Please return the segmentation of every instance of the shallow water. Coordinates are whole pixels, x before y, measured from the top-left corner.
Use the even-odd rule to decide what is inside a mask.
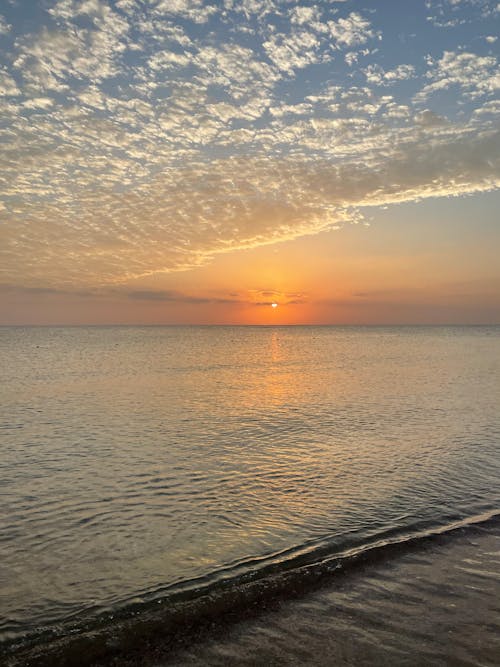
[[[46,630],[57,632],[96,616],[230,579],[317,561],[327,555],[429,530],[500,508],[500,327],[373,328],[323,327],[245,328],[233,327],[0,328],[2,379],[0,390],[1,491],[2,495],[0,632],[6,642]]]
[[[221,667],[229,665],[252,666],[347,665],[366,667],[394,665],[448,667],[497,667],[500,660],[500,522],[496,521],[473,527],[442,539],[432,540],[396,556],[367,564],[334,580],[334,584],[308,594],[298,601],[290,601],[278,608],[215,633],[164,659],[152,661],[155,667],[171,665],[190,667],[204,666]]]

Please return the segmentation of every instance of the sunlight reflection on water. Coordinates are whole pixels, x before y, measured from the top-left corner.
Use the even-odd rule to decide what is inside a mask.
[[[1,329],[0,338],[3,365],[1,438],[4,526],[1,532],[3,569],[2,629],[8,634],[65,619],[86,609],[108,608],[156,594],[166,586],[210,575],[224,568],[245,570],[247,560],[263,557],[278,558],[279,552],[326,540],[339,547],[354,536],[360,543],[379,530],[410,528],[423,520],[436,524],[498,506],[499,448],[500,328],[244,328],[220,327],[124,328]]]

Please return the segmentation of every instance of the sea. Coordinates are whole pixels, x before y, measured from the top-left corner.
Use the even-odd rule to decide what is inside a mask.
[[[242,327],[222,326],[110,327],[0,327],[0,654],[11,658],[44,646],[43,654],[75,637],[105,635],[107,650],[117,652],[124,627],[162,623],[181,606],[186,629],[214,599],[225,614],[262,603],[319,588],[324,576],[335,601],[335,575],[374,555],[388,563],[454,531],[494,530],[500,519],[500,326],[371,327],[325,326]],[[475,587],[476,595],[492,593],[487,574]],[[453,605],[453,589],[444,585],[440,596]],[[239,662],[233,645],[232,664]],[[121,629],[108,641],[117,623]]]

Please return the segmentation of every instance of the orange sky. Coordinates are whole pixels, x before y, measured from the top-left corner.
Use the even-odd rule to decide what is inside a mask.
[[[0,10],[0,112],[2,116],[0,172],[0,324],[279,324],[488,323],[500,321],[499,211],[500,203],[499,7],[487,0],[450,0],[406,2],[264,0],[155,2],[128,0],[34,0],[28,3],[4,2]]]
[[[199,268],[171,273],[158,273],[103,290],[75,295],[56,290],[3,291],[3,324],[80,324],[256,324],[263,325],[286,324],[494,323],[500,321],[500,273],[497,256],[500,238],[496,212],[500,197],[493,193],[474,197],[446,199],[399,205],[370,213],[370,224],[349,224],[341,229],[262,247],[219,254],[210,262]],[[278,302],[276,310],[269,304]]]

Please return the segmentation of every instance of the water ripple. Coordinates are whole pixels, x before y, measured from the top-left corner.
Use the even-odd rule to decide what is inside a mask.
[[[359,329],[354,328],[192,329],[0,329],[3,366],[0,469],[2,498],[0,631],[7,639],[145,599],[160,597],[167,592],[271,566],[281,567],[287,559],[309,552],[315,559],[325,547],[329,552],[369,543],[377,536],[417,532],[422,525],[440,526],[499,506],[500,454],[500,332],[499,328]],[[110,355],[110,342],[120,343]]]

